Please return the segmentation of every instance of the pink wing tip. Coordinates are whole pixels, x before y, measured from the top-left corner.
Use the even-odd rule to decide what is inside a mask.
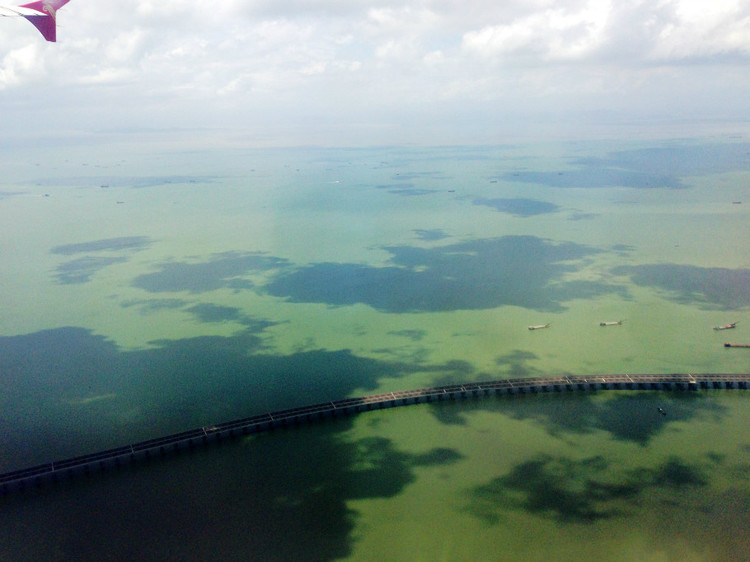
[[[23,16],[37,28],[47,41],[56,42],[56,12],[66,4],[70,0],[41,0],[22,5],[21,7],[32,9],[48,15],[37,15]]]
[[[37,28],[47,41],[54,42],[56,41],[56,20],[51,16],[26,16],[24,17]]]

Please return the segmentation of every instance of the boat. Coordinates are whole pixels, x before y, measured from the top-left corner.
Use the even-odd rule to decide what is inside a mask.
[[[719,331],[717,330],[721,330],[734,329],[735,328],[738,322],[734,322],[732,323],[731,323],[719,326],[715,326],[713,329]]]
[[[611,326],[622,325],[623,321],[622,320],[618,321],[603,321],[598,324],[603,327],[607,326]]]
[[[540,329],[549,328],[550,327],[550,323],[546,323],[548,324],[538,325],[534,325],[528,326],[528,329],[531,330],[536,330]]]

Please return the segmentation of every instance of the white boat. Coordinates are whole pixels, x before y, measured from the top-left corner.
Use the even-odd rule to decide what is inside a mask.
[[[603,327],[608,326],[613,326],[622,325],[623,321],[622,320],[618,321],[603,321],[598,324]]]
[[[549,328],[550,327],[550,323],[546,323],[548,324],[538,325],[534,325],[528,326],[528,329],[531,330],[536,330],[540,329]]]

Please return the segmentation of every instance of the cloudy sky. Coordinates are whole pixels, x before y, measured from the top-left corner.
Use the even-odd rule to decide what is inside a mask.
[[[750,0],[420,0],[121,0],[115,1],[73,0],[58,12],[58,43],[47,43],[29,23],[19,18],[0,18],[0,134],[6,139],[37,134],[72,135],[99,131],[186,130],[222,131],[253,144],[334,144],[487,142],[525,131],[556,131],[564,136],[591,126],[660,127],[670,123],[701,122],[748,123],[750,106]]]

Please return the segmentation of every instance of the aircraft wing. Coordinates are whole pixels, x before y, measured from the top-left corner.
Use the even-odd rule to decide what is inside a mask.
[[[21,6],[0,6],[0,16],[11,17],[18,16],[23,17],[33,24],[47,40],[52,42],[56,41],[56,12],[70,0],[38,0]]]
[[[18,17],[35,16],[43,16],[48,15],[41,11],[33,9],[20,6],[0,6],[0,16],[5,17],[13,17],[20,16]]]

